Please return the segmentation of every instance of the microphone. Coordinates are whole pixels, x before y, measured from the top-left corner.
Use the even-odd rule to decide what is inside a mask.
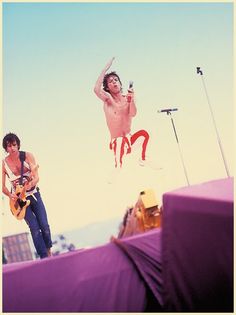
[[[158,113],[167,113],[173,111],[177,111],[178,109],[179,108],[174,108],[172,109],[166,109],[158,110]]]
[[[203,72],[200,67],[196,67],[197,71],[197,75],[199,73],[201,75],[203,75]]]
[[[133,81],[129,81],[129,85],[127,99],[128,103],[132,102],[131,101],[131,95],[128,93],[132,93],[133,83]]]

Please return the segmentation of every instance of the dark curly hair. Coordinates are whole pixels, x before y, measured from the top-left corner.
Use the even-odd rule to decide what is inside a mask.
[[[16,134],[12,133],[9,133],[3,138],[2,145],[6,152],[7,150],[7,145],[9,144],[13,144],[15,141],[18,147],[19,150],[20,148],[20,140]]]
[[[108,78],[111,76],[113,76],[117,77],[121,85],[122,88],[122,83],[120,79],[120,78],[115,71],[113,71],[109,73],[104,76],[103,83],[103,88],[106,92],[110,93],[108,87]]]

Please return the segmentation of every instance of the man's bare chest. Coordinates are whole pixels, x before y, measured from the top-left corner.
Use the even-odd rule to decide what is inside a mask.
[[[19,176],[21,173],[21,163],[22,162],[18,161],[14,163],[10,162],[11,161],[6,160],[6,162],[10,170],[15,176]],[[23,172],[26,172],[27,170],[27,169],[25,166],[23,169]]]
[[[104,105],[104,109],[106,113],[106,114],[110,115],[114,115],[123,116],[128,114],[128,109],[129,107],[125,97],[120,102],[116,102],[114,101],[110,104],[106,104]]]

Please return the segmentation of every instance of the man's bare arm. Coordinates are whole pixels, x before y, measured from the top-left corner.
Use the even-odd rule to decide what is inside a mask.
[[[35,158],[33,154],[29,152],[27,152],[26,155],[26,162],[28,162],[30,167],[31,173],[31,180],[26,184],[27,190],[31,189],[33,187],[39,182],[38,165],[36,162]]]
[[[9,197],[10,197],[11,193],[9,191],[6,186],[6,174],[5,167],[3,161],[2,162],[2,192]]]
[[[137,109],[135,103],[134,94],[133,89],[129,89],[128,92],[127,96],[127,100],[129,104],[129,115],[133,117],[136,115],[137,111]]]
[[[2,162],[2,192],[10,198],[10,199],[17,200],[17,196],[13,193],[11,193],[8,189],[6,185],[6,175],[7,177],[5,167],[3,161]]]
[[[95,94],[102,100],[104,101],[104,102],[109,100],[111,97],[111,95],[107,92],[103,90],[102,86],[104,77],[106,73],[111,66],[114,59],[114,56],[107,64],[101,73],[96,82],[94,89]]]

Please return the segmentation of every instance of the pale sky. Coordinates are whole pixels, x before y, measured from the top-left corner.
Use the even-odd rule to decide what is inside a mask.
[[[225,171],[201,78],[196,72],[196,67],[201,66],[229,170],[233,176],[233,3],[203,3],[3,3],[3,135],[9,132],[15,132],[21,139],[22,149],[33,153],[39,165],[40,189],[47,210],[49,222],[53,234],[80,227],[90,223],[123,216],[126,207],[135,203],[141,190],[153,187],[159,200],[164,192],[187,185],[169,115],[156,113],[160,109],[178,107],[173,116],[190,184],[196,184],[227,176]],[[108,60],[114,55],[116,59],[112,67],[120,76],[125,94],[129,81],[133,80],[138,112],[133,121],[132,132],[145,128],[151,136],[147,153],[163,170],[155,171],[147,167],[143,168],[138,165],[138,152],[124,160],[124,169],[118,174],[115,182],[108,184],[110,173],[114,166],[113,154],[109,149],[109,135],[104,116],[102,103],[93,92],[95,81]],[[3,202],[3,236],[29,230],[25,222],[19,222],[11,215],[6,196]]]

